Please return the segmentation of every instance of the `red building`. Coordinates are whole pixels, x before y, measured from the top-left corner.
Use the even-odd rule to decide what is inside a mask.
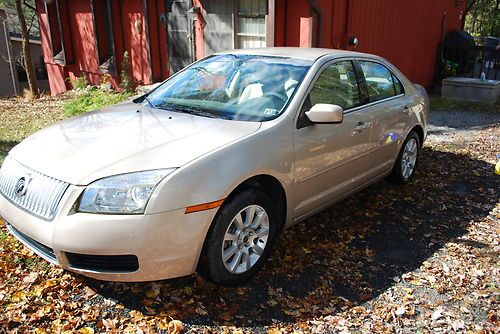
[[[396,65],[414,82],[429,86],[432,81],[436,64],[437,48],[444,34],[461,28],[467,0],[216,0],[37,0],[37,8],[43,47],[52,94],[60,93],[71,87],[66,79],[84,74],[91,83],[98,84],[103,74],[109,74],[114,85],[119,80],[124,50],[129,52],[131,63],[131,75],[136,84],[148,84],[162,80],[193,61],[215,52],[236,48],[272,46],[307,46],[346,49],[378,54],[388,59]]]

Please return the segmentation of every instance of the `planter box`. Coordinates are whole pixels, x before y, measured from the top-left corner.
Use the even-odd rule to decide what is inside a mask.
[[[500,81],[494,80],[483,80],[471,78],[455,77],[451,77],[442,80],[442,97],[457,100],[472,101],[485,102],[493,105],[497,102],[500,95]]]

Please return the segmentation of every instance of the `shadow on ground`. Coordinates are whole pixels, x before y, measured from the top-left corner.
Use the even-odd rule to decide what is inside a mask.
[[[124,310],[109,307],[110,318],[115,313],[136,310],[152,315],[167,314],[188,324],[217,325],[230,323],[239,326],[254,326],[271,325],[274,319],[286,322],[295,322],[326,314],[330,314],[374,298],[399,280],[403,274],[416,269],[430,256],[445,244],[465,234],[470,221],[485,217],[495,204],[500,186],[500,178],[493,174],[491,165],[465,156],[426,149],[423,153],[418,173],[413,183],[403,186],[393,186],[385,182],[380,182],[344,201],[285,231],[278,240],[270,260],[254,280],[241,288],[219,288],[196,276],[150,283],[112,283],[83,278],[84,282],[104,297],[113,299],[125,306]],[[104,302],[100,297],[93,299],[87,303]],[[161,289],[157,297],[150,289]]]

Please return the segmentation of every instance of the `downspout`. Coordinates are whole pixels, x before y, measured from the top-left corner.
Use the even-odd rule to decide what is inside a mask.
[[[4,32],[7,51],[9,66],[10,67],[12,83],[15,95],[19,95],[19,90],[18,83],[16,77],[16,73],[17,69],[14,66],[12,51],[11,47],[9,31],[8,30],[6,20],[1,19],[3,20],[1,20]]]
[[[157,19],[156,30],[157,36],[157,40],[159,51],[160,72],[159,78],[160,76],[160,81],[162,81],[163,77],[163,62],[161,48],[161,36],[160,38],[161,33],[160,28],[161,24],[160,19]],[[155,1],[155,14],[158,15],[159,13],[159,8],[158,1]]]
[[[316,42],[314,46],[319,47],[322,40],[322,31],[321,26],[322,28],[322,19],[321,8],[317,5],[315,0],[307,0],[307,1],[315,14],[317,17],[318,22],[317,37],[317,44]]]
[[[332,48],[336,49],[337,48],[335,44],[335,29],[334,22],[335,22],[334,18],[335,10],[336,0],[332,0],[332,4],[331,19],[331,42]]]
[[[287,23],[288,25],[287,16],[288,16],[287,13],[288,10],[287,1],[284,1],[284,31],[283,42],[283,46],[286,46],[287,44],[287,30],[288,28]]]
[[[146,46],[145,44],[146,49],[147,57],[149,65],[147,68],[148,73],[147,74],[148,85],[153,83],[153,67],[151,51],[150,25],[149,14],[149,10],[148,1],[144,0],[143,3],[144,16],[145,32]],[[146,84],[145,81],[144,84]]]
[[[345,47],[349,46],[348,45],[349,33],[350,33],[349,29],[350,19],[351,6],[351,2],[350,0],[346,0],[346,4],[345,21],[344,32],[345,38],[344,36]]]

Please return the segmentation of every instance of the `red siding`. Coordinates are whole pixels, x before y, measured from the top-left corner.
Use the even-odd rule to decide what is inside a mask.
[[[136,83],[143,84],[147,84],[151,83],[149,75],[149,61],[147,51],[146,29],[143,11],[144,11],[143,2],[139,0],[131,0],[127,1],[122,1],[122,15],[124,35],[125,49],[129,51],[132,73],[132,78]]]
[[[159,5],[164,1],[153,0],[155,1],[148,1],[148,7],[149,35],[151,55],[151,64],[153,77],[153,81],[160,81],[162,77],[163,60],[161,56],[161,45],[165,43],[160,42],[160,31],[161,27],[159,17],[156,13],[159,13]]]
[[[55,95],[67,90],[67,82],[65,79],[67,76],[67,72],[64,67],[54,64],[51,45],[49,23],[48,16],[45,9],[45,6],[42,0],[36,1],[38,19],[40,24],[40,31],[42,43],[42,49],[49,79],[49,83],[51,94]]]
[[[84,74],[89,82],[93,84],[99,84],[102,77],[99,67],[94,30],[94,26],[90,0],[60,0],[61,8],[61,21],[66,58],[66,65],[56,64],[53,60],[50,38],[48,20],[42,0],[38,0],[37,5],[42,41],[42,47],[45,55],[51,91],[54,95],[63,92],[69,88],[66,77],[73,78]],[[168,74],[166,70],[166,34],[158,28],[158,15],[150,11],[150,39],[154,41],[151,45],[147,44],[147,35],[145,21],[144,0],[112,0],[113,34],[116,57],[117,75],[111,79],[112,84],[117,88],[124,50],[128,51],[130,56],[132,77],[136,84],[148,84],[153,82],[152,78],[153,74],[157,79],[165,78]],[[157,9],[152,2],[148,2],[151,11]],[[159,11],[164,1],[157,0]],[[148,52],[150,46],[152,54],[150,63]],[[165,43],[159,43],[162,37]]]
[[[426,0],[412,1],[390,0],[275,0],[276,19],[275,24],[275,46],[300,46],[300,19],[313,17],[313,46],[332,48],[349,49],[381,55],[395,64],[413,81],[427,86],[431,84],[434,72],[437,48],[443,34],[443,17],[446,13],[445,32],[460,29],[463,10],[467,0]],[[132,78],[138,84],[147,84],[164,79],[169,76],[168,67],[167,37],[165,23],[160,22],[160,15],[165,14],[165,0],[112,0],[113,28],[117,71],[111,82],[116,88],[122,66],[123,51],[127,50],[130,54]],[[44,54],[52,94],[59,94],[68,88],[66,77],[75,77],[84,74],[91,83],[98,84],[102,76],[100,71],[95,42],[91,0],[59,0],[63,40],[66,57],[66,66],[54,63],[51,47],[48,18],[42,0],[36,0]],[[194,29],[196,60],[204,56],[202,16],[195,13]],[[360,43],[357,47],[349,46],[347,42],[350,36],[357,37]],[[320,12],[319,17],[309,2],[315,3]],[[202,7],[202,0],[193,0],[194,6]]]
[[[316,38],[321,38],[317,46],[329,48],[337,48],[353,50],[377,54],[386,58],[397,66],[414,82],[429,86],[432,82],[435,66],[437,47],[442,38],[443,26],[443,16],[446,12],[446,21],[445,32],[461,29],[462,14],[466,5],[466,1],[444,0],[439,1],[433,0],[406,1],[396,0],[316,0],[315,2],[321,10],[321,32],[316,31]],[[276,32],[284,31],[285,37],[276,36],[276,45],[299,46],[299,17],[314,16],[306,0],[289,1],[283,0],[277,0],[278,15],[285,14],[285,18],[279,18],[276,22]],[[359,43],[357,47],[349,46],[347,42],[350,36],[358,37]]]

